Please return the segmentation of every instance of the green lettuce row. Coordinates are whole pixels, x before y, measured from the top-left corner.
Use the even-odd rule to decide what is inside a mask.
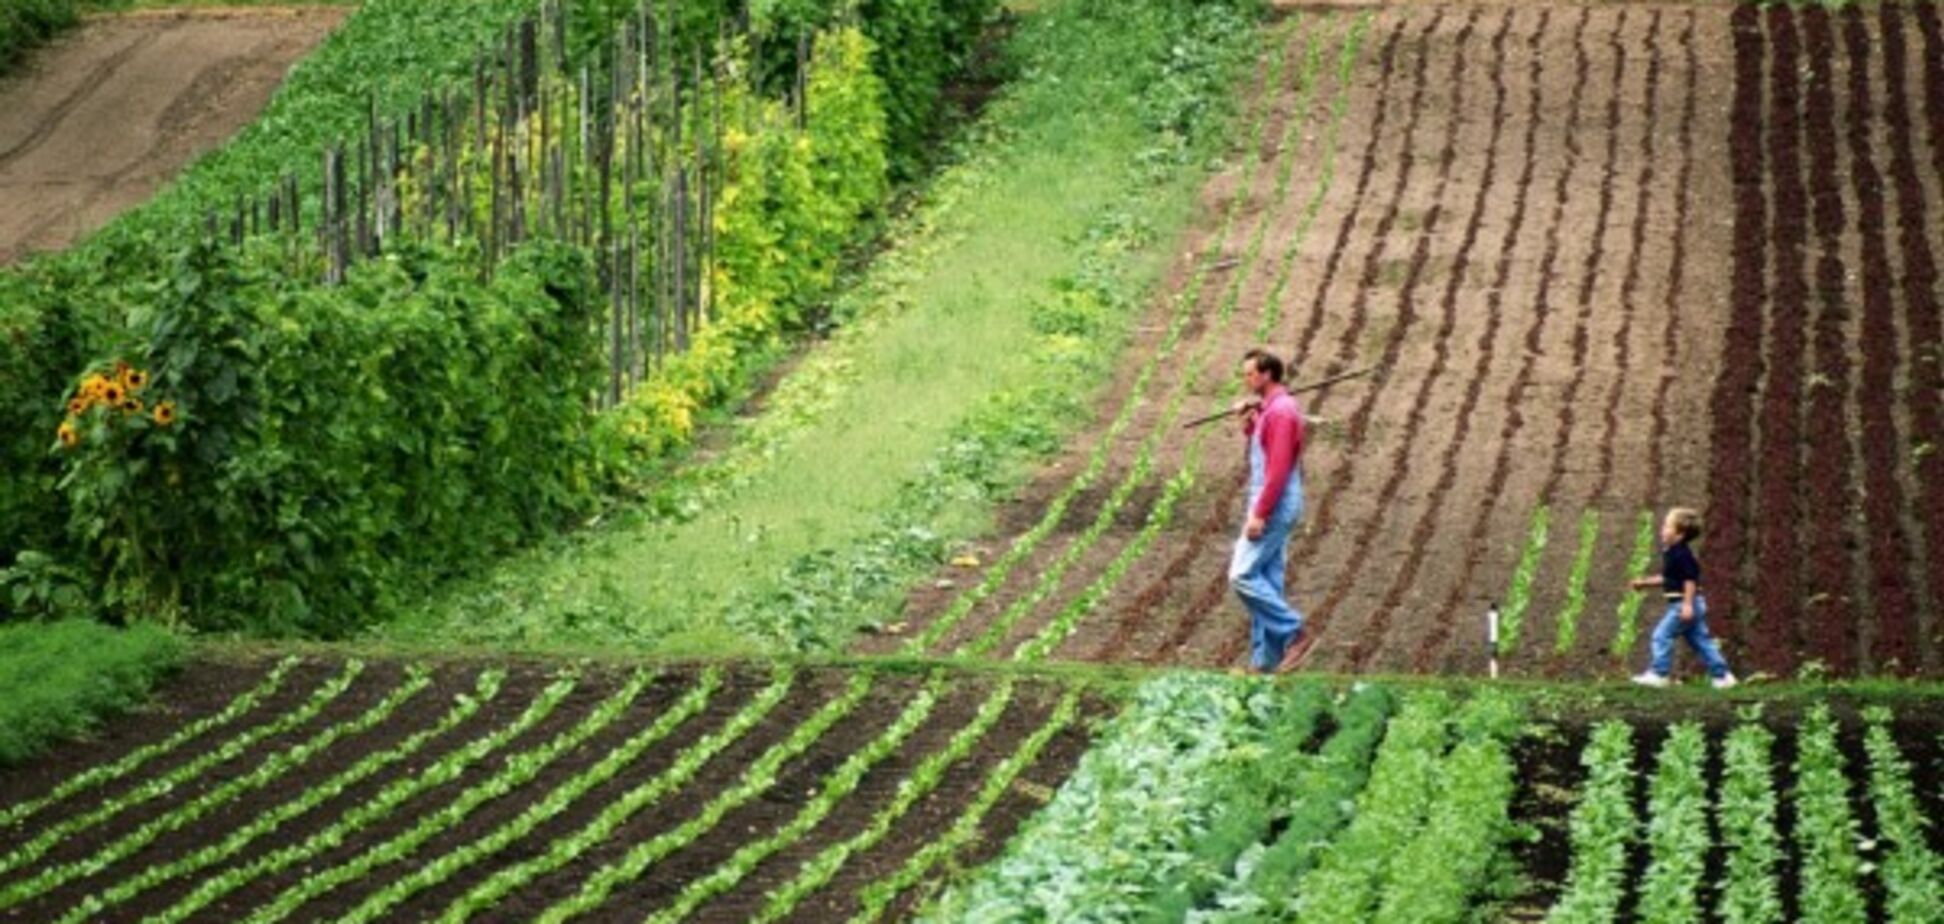
[[[1867,920],[1867,907],[1859,885],[1864,869],[1857,848],[1859,825],[1849,802],[1849,784],[1837,738],[1837,724],[1826,704],[1818,704],[1810,709],[1799,729],[1796,772],[1794,840],[1798,857],[1802,888],[1799,901],[1799,919],[1812,924],[1860,924]]]
[[[1214,908],[1197,916],[1198,920],[1266,924],[1293,919],[1301,885],[1324,849],[1350,820],[1357,794],[1362,791],[1371,774],[1371,765],[1396,704],[1393,695],[1381,686],[1364,686],[1338,712],[1337,729],[1318,754],[1299,770],[1289,789],[1296,795],[1289,808],[1287,825],[1281,835],[1258,852],[1246,853],[1237,863],[1233,879],[1217,888]]]
[[[1638,836],[1639,822],[1633,809],[1633,729],[1626,721],[1610,720],[1597,725],[1580,759],[1588,774],[1571,817],[1572,859],[1564,892],[1547,917],[1548,924],[1607,924],[1615,919],[1625,892],[1628,850]]]
[[[1647,598],[1647,591],[1630,589],[1623,597],[1616,611],[1618,630],[1609,651],[1616,657],[1624,657],[1631,652],[1638,636],[1640,608]],[[1653,512],[1649,510],[1641,513],[1637,522],[1634,546],[1628,563],[1627,576],[1630,580],[1647,573],[1652,564],[1657,538],[1657,531]]]
[[[658,861],[712,830],[726,814],[773,788],[782,766],[808,751],[834,724],[850,715],[871,690],[875,677],[869,673],[854,673],[845,692],[795,728],[789,737],[766,751],[744,771],[737,785],[715,797],[696,815],[680,825],[632,848],[623,858],[596,871],[574,895],[544,910],[537,919],[544,924],[553,924],[594,911],[604,903],[616,887],[635,881]]]
[[[389,816],[415,796],[460,779],[466,771],[548,717],[577,685],[570,675],[551,682],[515,720],[447,754],[417,773],[394,781],[374,797],[354,807],[330,825],[297,844],[276,849],[244,865],[233,867],[202,881],[195,890],[170,907],[148,919],[149,924],[175,924],[192,917],[216,901],[260,877],[275,874],[341,846],[362,829]]]
[[[1929,824],[1913,788],[1911,763],[1900,753],[1890,729],[1891,713],[1886,707],[1872,707],[1865,712],[1869,726],[1864,743],[1870,762],[1870,792],[1880,840],[1888,842],[1888,852],[1879,870],[1887,895],[1886,907],[1890,921],[1900,924],[1936,921],[1944,904],[1939,857],[1930,849],[1924,828]]]
[[[238,695],[219,712],[193,721],[165,739],[130,751],[115,762],[96,766],[66,779],[47,794],[0,809],[0,828],[12,827],[50,805],[107,782],[125,777],[151,760],[172,752],[204,734],[233,722],[279,690],[290,672],[301,660],[292,655],[283,659],[254,687]]]
[[[1589,509],[1582,512],[1578,526],[1578,544],[1569,576],[1565,603],[1558,620],[1554,651],[1562,654],[1571,650],[1576,639],[1578,619],[1585,609],[1587,598],[1586,594],[1599,534],[1600,513],[1596,510]]]
[[[364,668],[363,661],[350,660],[340,673],[320,686],[303,705],[267,723],[252,728],[226,741],[209,752],[164,774],[146,781],[86,813],[70,817],[44,830],[36,837],[0,858],[0,874],[20,869],[37,860],[62,841],[112,818],[123,811],[164,795],[199,778],[211,768],[236,758],[258,742],[300,726],[313,718],[347,689]]]
[[[416,866],[410,873],[395,879],[337,920],[341,923],[381,920],[396,905],[423,890],[447,881],[456,873],[524,839],[541,824],[554,817],[586,793],[608,780],[705,708],[722,683],[722,669],[713,666],[704,672],[698,683],[650,725],[604,755],[601,760],[531,804],[519,815],[484,837]]]
[[[1456,721],[1461,739],[1439,767],[1436,795],[1420,834],[1398,852],[1387,873],[1387,882],[1375,921],[1458,922],[1471,916],[1473,899],[1497,884],[1493,877],[1509,859],[1508,847],[1519,832],[1510,818],[1510,805],[1517,786],[1510,743],[1521,730],[1523,714],[1510,698],[1487,691],[1465,704]]]
[[[10,884],[0,895],[0,907],[8,907],[47,892],[76,879],[96,874],[132,855],[163,835],[186,827],[241,796],[263,788],[302,767],[344,737],[361,734],[389,719],[399,707],[429,686],[430,677],[421,666],[411,667],[407,681],[392,690],[386,697],[355,718],[324,727],[305,740],[271,756],[245,774],[230,779],[187,802],[173,808],[81,860],[42,869],[37,875]]]
[[[945,674],[939,670],[892,724],[865,748],[851,754],[839,768],[827,776],[820,791],[786,825],[764,838],[746,844],[711,873],[690,883],[671,905],[654,913],[647,920],[656,924],[667,924],[687,918],[703,903],[740,883],[760,862],[795,843],[824,820],[840,801],[849,796],[872,768],[895,752],[930,716],[945,685]]]
[[[649,674],[638,670],[627,684],[606,699],[580,721],[533,750],[509,755],[500,771],[471,786],[403,832],[330,869],[315,871],[252,913],[248,920],[256,924],[288,918],[307,902],[345,884],[363,879],[375,868],[410,857],[422,844],[463,821],[479,806],[512,793],[532,781],[552,763],[614,723],[625,714],[648,683]]]
[[[1510,653],[1516,650],[1522,631],[1525,617],[1531,603],[1532,587],[1543,553],[1548,541],[1550,512],[1547,506],[1541,505],[1534,510],[1526,541],[1507,593],[1501,620],[1500,649],[1502,653]]]
[[[1260,762],[1225,766],[1217,800],[1217,812],[1204,833],[1188,846],[1186,860],[1151,890],[1152,899],[1143,919],[1155,923],[1180,921],[1192,909],[1206,901],[1233,873],[1237,859],[1247,850],[1260,844],[1269,834],[1275,820],[1287,817],[1290,805],[1304,794],[1296,787],[1301,781],[1300,771],[1314,763],[1318,755],[1309,745],[1332,706],[1330,694],[1319,685],[1304,685],[1288,695],[1290,700],[1265,732]]]
[[[1776,823],[1778,806],[1771,768],[1774,734],[1760,723],[1758,710],[1745,714],[1745,721],[1729,734],[1723,748],[1723,771],[1716,809],[1723,844],[1728,848],[1724,881],[1715,910],[1724,924],[1776,924],[1782,920],[1783,912],[1776,872],[1783,855]]]
[[[451,708],[434,726],[419,731],[396,745],[365,756],[353,766],[316,785],[306,786],[302,795],[256,817],[221,840],[164,863],[154,864],[135,876],[119,880],[109,888],[89,896],[60,919],[63,924],[75,924],[100,918],[103,912],[159,884],[187,875],[231,859],[259,837],[275,832],[283,823],[306,813],[381,770],[418,752],[427,742],[444,735],[473,716],[484,703],[494,700],[502,686],[504,671],[488,670],[479,675],[473,695],[457,695]]]
[[[538,878],[571,863],[587,850],[603,841],[630,818],[683,787],[710,760],[761,722],[794,688],[797,675],[795,668],[778,668],[771,683],[748,702],[719,729],[686,747],[664,771],[628,791],[576,832],[556,838],[547,849],[531,859],[500,869],[449,905],[438,919],[449,924],[464,921],[477,914],[490,913],[500,900]]]
[[[1659,754],[1656,771],[1651,781],[1645,836],[1651,859],[1639,892],[1637,916],[1650,924],[1676,924],[1699,921],[1703,916],[1701,893],[1707,854],[1711,846],[1707,818],[1708,801],[1705,774],[1707,749],[1701,726],[1690,721],[1674,725]]]
[[[1357,798],[1355,816],[1339,837],[1324,850],[1296,903],[1296,922],[1338,922],[1369,919],[1382,896],[1381,889],[1390,876],[1392,863],[1409,843],[1420,835],[1436,798],[1439,768],[1450,737],[1452,704],[1449,695],[1436,690],[1412,693],[1389,725],[1374,762],[1368,785]]]
[[[957,732],[944,748],[927,756],[899,786],[895,799],[875,814],[865,829],[846,841],[832,845],[803,864],[796,877],[772,893],[751,924],[769,924],[790,914],[805,898],[826,886],[850,858],[881,843],[891,829],[917,802],[938,788],[950,768],[965,758],[993,727],[1012,701],[1014,686],[1011,680],[1002,681],[985,700],[971,722]]]
[[[1079,717],[1080,691],[1071,689],[1062,699],[1045,722],[1006,759],[988,773],[979,792],[942,835],[929,842],[895,871],[868,884],[859,891],[860,909],[847,924],[867,924],[881,919],[898,896],[917,885],[939,864],[955,856],[978,838],[984,818],[1011,787],[1021,773],[1036,762],[1049,742]]]

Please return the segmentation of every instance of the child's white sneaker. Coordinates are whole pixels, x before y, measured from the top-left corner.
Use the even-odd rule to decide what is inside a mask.
[[[1634,676],[1631,679],[1633,683],[1644,686],[1658,688],[1668,687],[1670,681],[1668,677],[1655,673],[1650,670]]]
[[[1716,678],[1713,678],[1711,682],[1714,689],[1721,690],[1726,690],[1736,687],[1739,683],[1738,679],[1731,673],[1729,673]]]

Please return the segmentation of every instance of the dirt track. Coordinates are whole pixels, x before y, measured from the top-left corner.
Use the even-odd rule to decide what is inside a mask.
[[[94,20],[64,40],[32,57],[21,72],[0,82],[0,238],[0,266],[31,253],[65,247],[151,195],[187,163],[223,141],[254,117],[279,85],[291,64],[320,42],[343,17],[345,9],[296,9],[144,13]]]
[[[1678,503],[1704,508],[1717,524],[1703,548],[1714,629],[1744,668],[1786,672],[1813,659],[1841,673],[1936,669],[1936,544],[1925,515],[1943,496],[1935,393],[1923,387],[1937,292],[1937,182],[1944,99],[1933,14],[1768,14],[1712,6],[1536,7],[1515,4],[1293,10],[1287,58],[1323,57],[1308,86],[1294,62],[1280,84],[1248,92],[1262,134],[1239,137],[1231,168],[1211,182],[1182,259],[1139,330],[1165,330],[1176,304],[1193,306],[1178,344],[1143,333],[1099,402],[1101,423],[1023,493],[973,571],[950,569],[912,594],[908,638],[867,641],[865,648],[1005,655],[1051,645],[1060,658],[1233,666],[1246,649],[1246,620],[1225,583],[1226,560],[1240,514],[1241,448],[1228,432],[1195,446],[1178,421],[1228,400],[1236,357],[1260,340],[1292,356],[1299,382],[1370,364],[1386,374],[1309,397],[1306,412],[1330,419],[1308,449],[1308,512],[1290,550],[1289,591],[1319,639],[1312,667],[1471,673],[1483,669],[1483,611],[1509,595],[1524,558],[1531,591],[1507,659],[1516,674],[1615,676],[1639,668],[1657,611],[1628,604],[1623,585],[1644,516]],[[1358,17],[1369,17],[1346,82],[1334,66]],[[1791,79],[1798,31],[1807,35],[1806,60],[1833,62]],[[1550,514],[1544,543],[1527,548],[1540,507]],[[1904,237],[1871,237],[1887,208]],[[1757,140],[1731,140],[1729,126],[1757,126]]]

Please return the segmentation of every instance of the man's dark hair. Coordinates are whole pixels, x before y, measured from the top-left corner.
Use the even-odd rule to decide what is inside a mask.
[[[1263,349],[1255,348],[1246,352],[1243,360],[1253,362],[1257,371],[1267,374],[1274,381],[1280,383],[1284,381],[1285,366],[1282,360],[1275,355]]]

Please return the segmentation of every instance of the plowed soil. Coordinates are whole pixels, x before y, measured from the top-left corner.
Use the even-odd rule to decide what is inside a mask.
[[[134,14],[94,19],[55,45],[31,57],[20,72],[0,82],[0,228],[0,266],[14,262],[30,253],[63,248],[150,196],[189,162],[224,141],[253,119],[281,83],[290,66],[326,37],[348,11],[343,8],[263,8]]]
[[[1051,632],[1057,658],[1234,667],[1246,658],[1247,618],[1226,583],[1226,564],[1243,515],[1244,448],[1231,431],[1216,433],[1199,456],[1183,421],[1233,399],[1240,354],[1258,343],[1290,357],[1296,384],[1367,366],[1376,375],[1301,396],[1313,425],[1305,457],[1307,512],[1289,551],[1288,590],[1318,641],[1308,667],[1341,671],[1482,672],[1486,609],[1508,597],[1539,508],[1550,514],[1516,643],[1499,652],[1507,671],[1539,676],[1617,676],[1639,669],[1658,611],[1653,594],[1631,607],[1625,585],[1642,518],[1678,505],[1702,508],[1710,529],[1700,544],[1712,628],[1742,672],[1790,673],[1813,662],[1841,674],[1935,670],[1944,467],[1935,255],[1944,244],[1944,42],[1931,4],[1826,12],[1707,4],[1318,6],[1285,7],[1292,62],[1320,42],[1325,65],[1307,93],[1295,77],[1247,86],[1244,119],[1266,113],[1260,141],[1242,133],[1139,331],[1161,330],[1182,298],[1197,312],[1177,346],[1137,336],[1122,369],[1163,357],[1144,390],[1123,373],[1098,394],[1099,422],[1019,495],[973,569],[950,567],[913,590],[903,637],[867,639],[864,649],[1010,654]],[[1108,468],[1037,542],[1031,531],[1106,440]],[[973,606],[964,595],[1021,540],[1037,544]],[[1126,500],[1095,538],[1086,532],[1118,489]],[[1357,22],[1364,29],[1347,73],[1333,67]],[[1156,437],[1151,473],[1134,470],[1141,445]],[[1276,165],[1292,161],[1294,177],[1278,195]],[[1130,426],[1111,430],[1124,401],[1135,403]],[[1188,389],[1178,414],[1166,411],[1174,388]],[[1175,502],[1162,486],[1193,478]]]

